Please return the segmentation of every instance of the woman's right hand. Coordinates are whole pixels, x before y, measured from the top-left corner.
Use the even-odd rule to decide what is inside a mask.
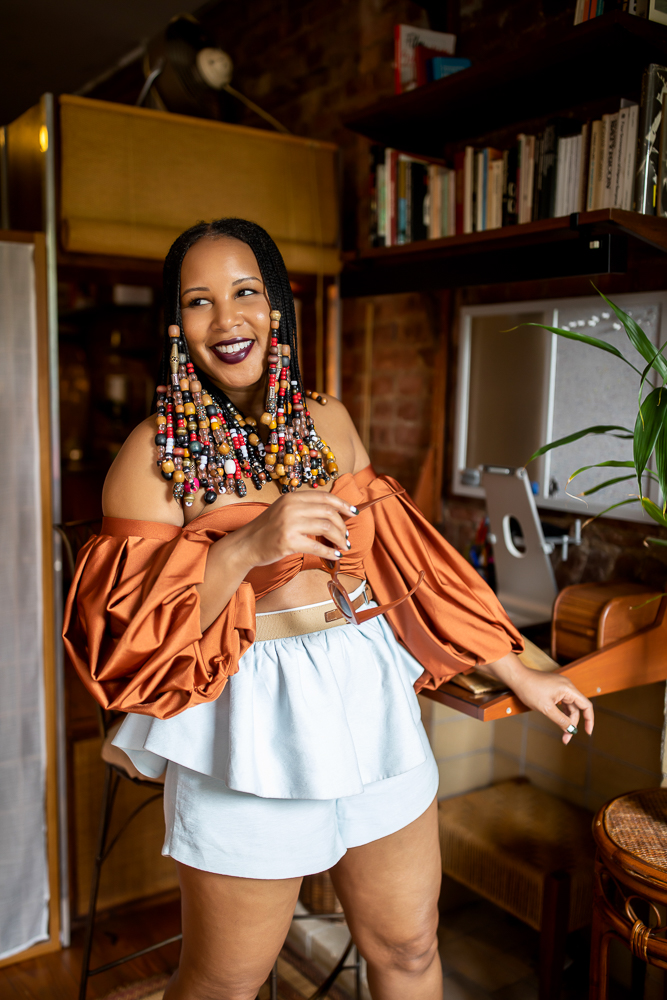
[[[287,556],[304,553],[331,560],[333,547],[336,559],[349,548],[346,528],[343,516],[356,515],[357,511],[354,506],[331,494],[312,490],[284,495],[270,505],[265,512],[234,533],[243,548],[244,560],[248,561],[249,568],[271,564]],[[317,540],[315,536],[326,538],[332,544],[328,546]]]

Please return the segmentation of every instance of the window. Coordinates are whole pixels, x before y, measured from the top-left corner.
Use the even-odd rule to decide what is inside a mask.
[[[617,424],[633,429],[636,413],[638,377],[618,359],[596,349],[525,324],[532,322],[585,332],[618,347],[628,358],[635,354],[620,323],[599,296],[583,298],[469,307],[459,311],[461,338],[458,375],[453,481],[454,493],[483,497],[478,468],[483,465],[521,467],[542,444],[596,424]],[[632,458],[632,441],[595,435],[587,437],[546,454],[527,467],[539,505],[591,517],[636,491],[631,481],[617,484],[585,499],[577,499],[575,495],[623,472],[609,469],[589,470],[567,486],[568,477],[581,466],[611,459]],[[657,348],[667,340],[667,292],[618,295],[613,300],[634,318]],[[631,520],[650,520],[638,505],[617,510],[610,515]],[[647,482],[644,490],[658,503],[657,486]]]

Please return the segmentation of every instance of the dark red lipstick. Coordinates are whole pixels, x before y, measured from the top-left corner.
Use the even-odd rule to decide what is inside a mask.
[[[227,364],[237,364],[245,360],[248,356],[256,342],[249,338],[238,337],[228,340],[219,342],[218,344],[212,346],[211,349],[219,360]]]

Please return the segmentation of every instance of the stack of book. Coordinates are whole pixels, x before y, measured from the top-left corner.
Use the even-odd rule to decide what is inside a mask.
[[[575,11],[574,24],[576,25],[610,12],[621,11],[660,23],[667,24],[667,7],[664,0],[577,0]]]
[[[378,146],[372,146],[371,183],[371,243],[375,246],[391,246],[422,240],[476,232],[605,208],[617,208],[667,217],[667,126],[662,127],[663,97],[667,97],[667,68],[652,63],[644,73],[641,106],[623,99],[619,109],[594,121],[576,122],[571,119],[553,119],[539,134],[520,134],[510,149],[466,147],[455,154],[452,163],[435,163]]]
[[[456,35],[400,24],[395,26],[395,93],[400,94],[433,81],[438,80],[470,67],[470,60],[454,56]]]

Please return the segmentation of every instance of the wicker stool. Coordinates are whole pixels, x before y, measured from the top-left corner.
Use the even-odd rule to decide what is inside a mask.
[[[439,802],[440,840],[443,872],[541,932],[540,947],[540,1000],[557,1000],[560,991],[567,933],[590,924],[594,849],[590,830],[591,818],[589,813],[531,785],[526,779],[518,778]]]
[[[617,797],[601,808],[595,819],[593,829],[597,850],[595,866],[591,963],[591,1000],[607,996],[609,941],[615,937],[629,948],[633,957],[633,996],[642,996],[647,963],[667,971],[667,931],[656,905],[667,905],[667,789],[652,788]]]

